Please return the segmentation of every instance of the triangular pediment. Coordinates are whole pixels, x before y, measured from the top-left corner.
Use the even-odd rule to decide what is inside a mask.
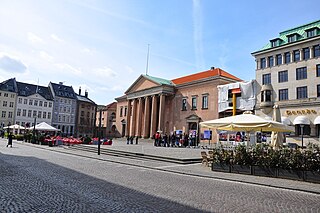
[[[187,122],[191,122],[198,121],[201,119],[200,117],[194,114],[191,115],[187,117],[186,118]]]
[[[162,84],[160,84],[149,79],[148,79],[142,75],[128,88],[129,89],[125,92],[126,94],[138,91],[145,90],[149,88],[160,86]]]

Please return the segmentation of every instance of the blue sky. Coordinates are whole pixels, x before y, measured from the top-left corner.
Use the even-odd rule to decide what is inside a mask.
[[[141,74],[145,74],[148,44],[150,44],[149,75],[171,79],[206,70],[213,66],[218,67],[242,79],[246,80],[255,79],[255,62],[251,54],[265,45],[269,40],[278,36],[279,32],[320,19],[319,12],[319,0],[307,0],[300,3],[295,0],[280,1],[272,0],[268,1],[246,0],[238,1],[208,0],[106,0],[102,1],[70,0],[24,0],[0,0],[0,81],[15,77],[19,81],[47,86],[50,81],[57,83],[62,81],[66,85],[72,85],[76,93],[81,85],[82,91],[87,90],[90,98],[98,104],[108,104],[114,101],[115,97],[121,96],[124,92]]]

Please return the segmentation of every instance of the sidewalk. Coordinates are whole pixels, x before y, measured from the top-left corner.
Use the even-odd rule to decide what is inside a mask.
[[[317,184],[299,181],[290,180],[275,178],[262,177],[229,173],[215,172],[211,171],[210,168],[205,166],[200,163],[183,165],[172,163],[156,161],[141,160],[105,155],[98,155],[95,153],[73,149],[70,147],[65,146],[55,147],[27,143],[13,140],[13,146],[32,146],[35,148],[48,150],[68,154],[76,155],[97,160],[123,164],[143,168],[160,170],[158,171],[170,172],[182,175],[194,176],[213,179],[221,181],[228,181],[237,182],[245,184],[251,184],[282,189],[313,193],[314,194],[320,194],[320,184]],[[168,156],[175,155],[182,158],[186,157],[190,158],[191,157],[199,158],[202,149],[196,148],[180,148],[158,147],[154,147],[150,140],[141,140],[138,145],[132,144],[127,145],[125,140],[115,140],[112,146],[104,145],[101,146],[101,150],[106,149],[118,150],[142,153],[154,154],[158,156]],[[7,143],[7,140],[1,138],[0,141],[1,147],[0,152]]]

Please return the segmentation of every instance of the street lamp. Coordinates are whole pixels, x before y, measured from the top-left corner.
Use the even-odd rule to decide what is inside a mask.
[[[301,132],[301,136],[302,148],[303,150],[303,140],[304,128],[304,124],[300,124]]]
[[[102,111],[102,107],[99,111],[99,122],[98,137],[98,155],[100,155],[100,146],[101,140],[100,142],[101,138],[101,123]]]
[[[36,126],[35,128],[36,124],[36,116],[34,116],[34,122],[33,135],[32,142],[35,143],[36,139],[35,141],[35,136]]]

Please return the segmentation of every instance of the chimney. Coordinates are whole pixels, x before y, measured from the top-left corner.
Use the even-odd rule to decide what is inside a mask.
[[[79,95],[81,95],[81,85],[79,88]]]
[[[59,82],[59,85],[63,85],[63,82]]]
[[[214,70],[216,68],[213,66],[212,65],[211,70]]]
[[[88,93],[86,89],[85,92],[85,97],[88,98]]]

